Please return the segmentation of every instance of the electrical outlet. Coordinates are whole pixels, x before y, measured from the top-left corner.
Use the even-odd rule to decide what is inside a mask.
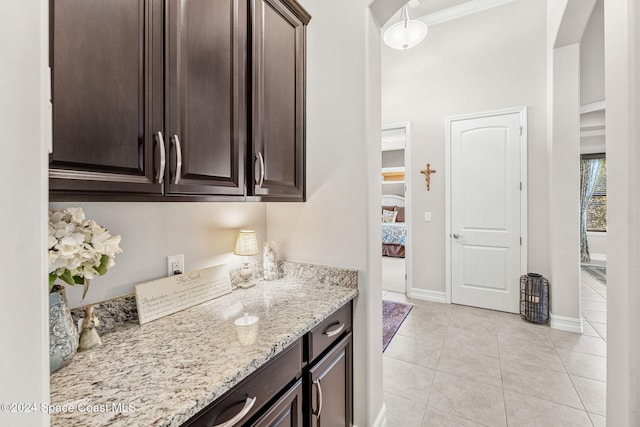
[[[179,254],[177,255],[167,256],[167,275],[170,276],[177,274],[181,274],[185,272],[184,263],[184,254]]]
[[[432,220],[432,216],[431,212],[424,212],[424,221],[427,222],[431,222]]]

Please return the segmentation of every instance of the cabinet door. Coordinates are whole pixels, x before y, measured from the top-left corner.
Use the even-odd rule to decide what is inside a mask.
[[[246,1],[234,0],[177,0],[168,2],[167,25],[167,122],[169,166],[166,177],[168,194],[243,195],[245,191],[246,115],[246,54],[247,12]]]
[[[255,422],[251,423],[251,427],[302,427],[302,379],[300,379],[279,399],[268,409],[266,413]]]
[[[350,427],[352,423],[352,333],[350,333],[337,344],[334,348],[308,371],[306,388],[309,396],[308,401],[307,413],[310,427],[336,427],[341,426]]]
[[[252,0],[252,13],[253,36],[252,40],[253,148],[253,157],[250,168],[253,176],[253,194],[267,200],[276,198],[302,200],[306,197],[305,188],[305,30],[310,18],[306,11],[292,1],[282,0]]]
[[[50,53],[52,74],[53,128],[53,149],[49,164],[50,189],[54,199],[64,199],[65,195],[108,193],[163,193],[160,181],[163,121],[163,13],[161,0],[50,0]]]

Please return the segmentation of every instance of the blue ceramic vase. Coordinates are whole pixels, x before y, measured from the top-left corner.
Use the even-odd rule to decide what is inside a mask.
[[[50,373],[52,373],[69,363],[77,351],[78,345],[78,331],[74,323],[69,309],[66,304],[64,294],[62,289],[54,290],[49,294],[49,303],[50,349]]]

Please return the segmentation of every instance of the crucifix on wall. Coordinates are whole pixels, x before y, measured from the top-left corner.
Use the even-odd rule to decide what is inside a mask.
[[[438,172],[434,169],[431,169],[430,163],[426,163],[426,169],[420,171],[420,173],[424,174],[426,179],[426,182],[427,190],[430,191],[430,186],[431,174]]]

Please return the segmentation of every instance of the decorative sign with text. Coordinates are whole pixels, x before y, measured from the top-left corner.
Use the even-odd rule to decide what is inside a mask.
[[[212,267],[148,282],[137,284],[135,289],[139,323],[143,324],[207,301],[232,292],[228,269],[226,264]]]

